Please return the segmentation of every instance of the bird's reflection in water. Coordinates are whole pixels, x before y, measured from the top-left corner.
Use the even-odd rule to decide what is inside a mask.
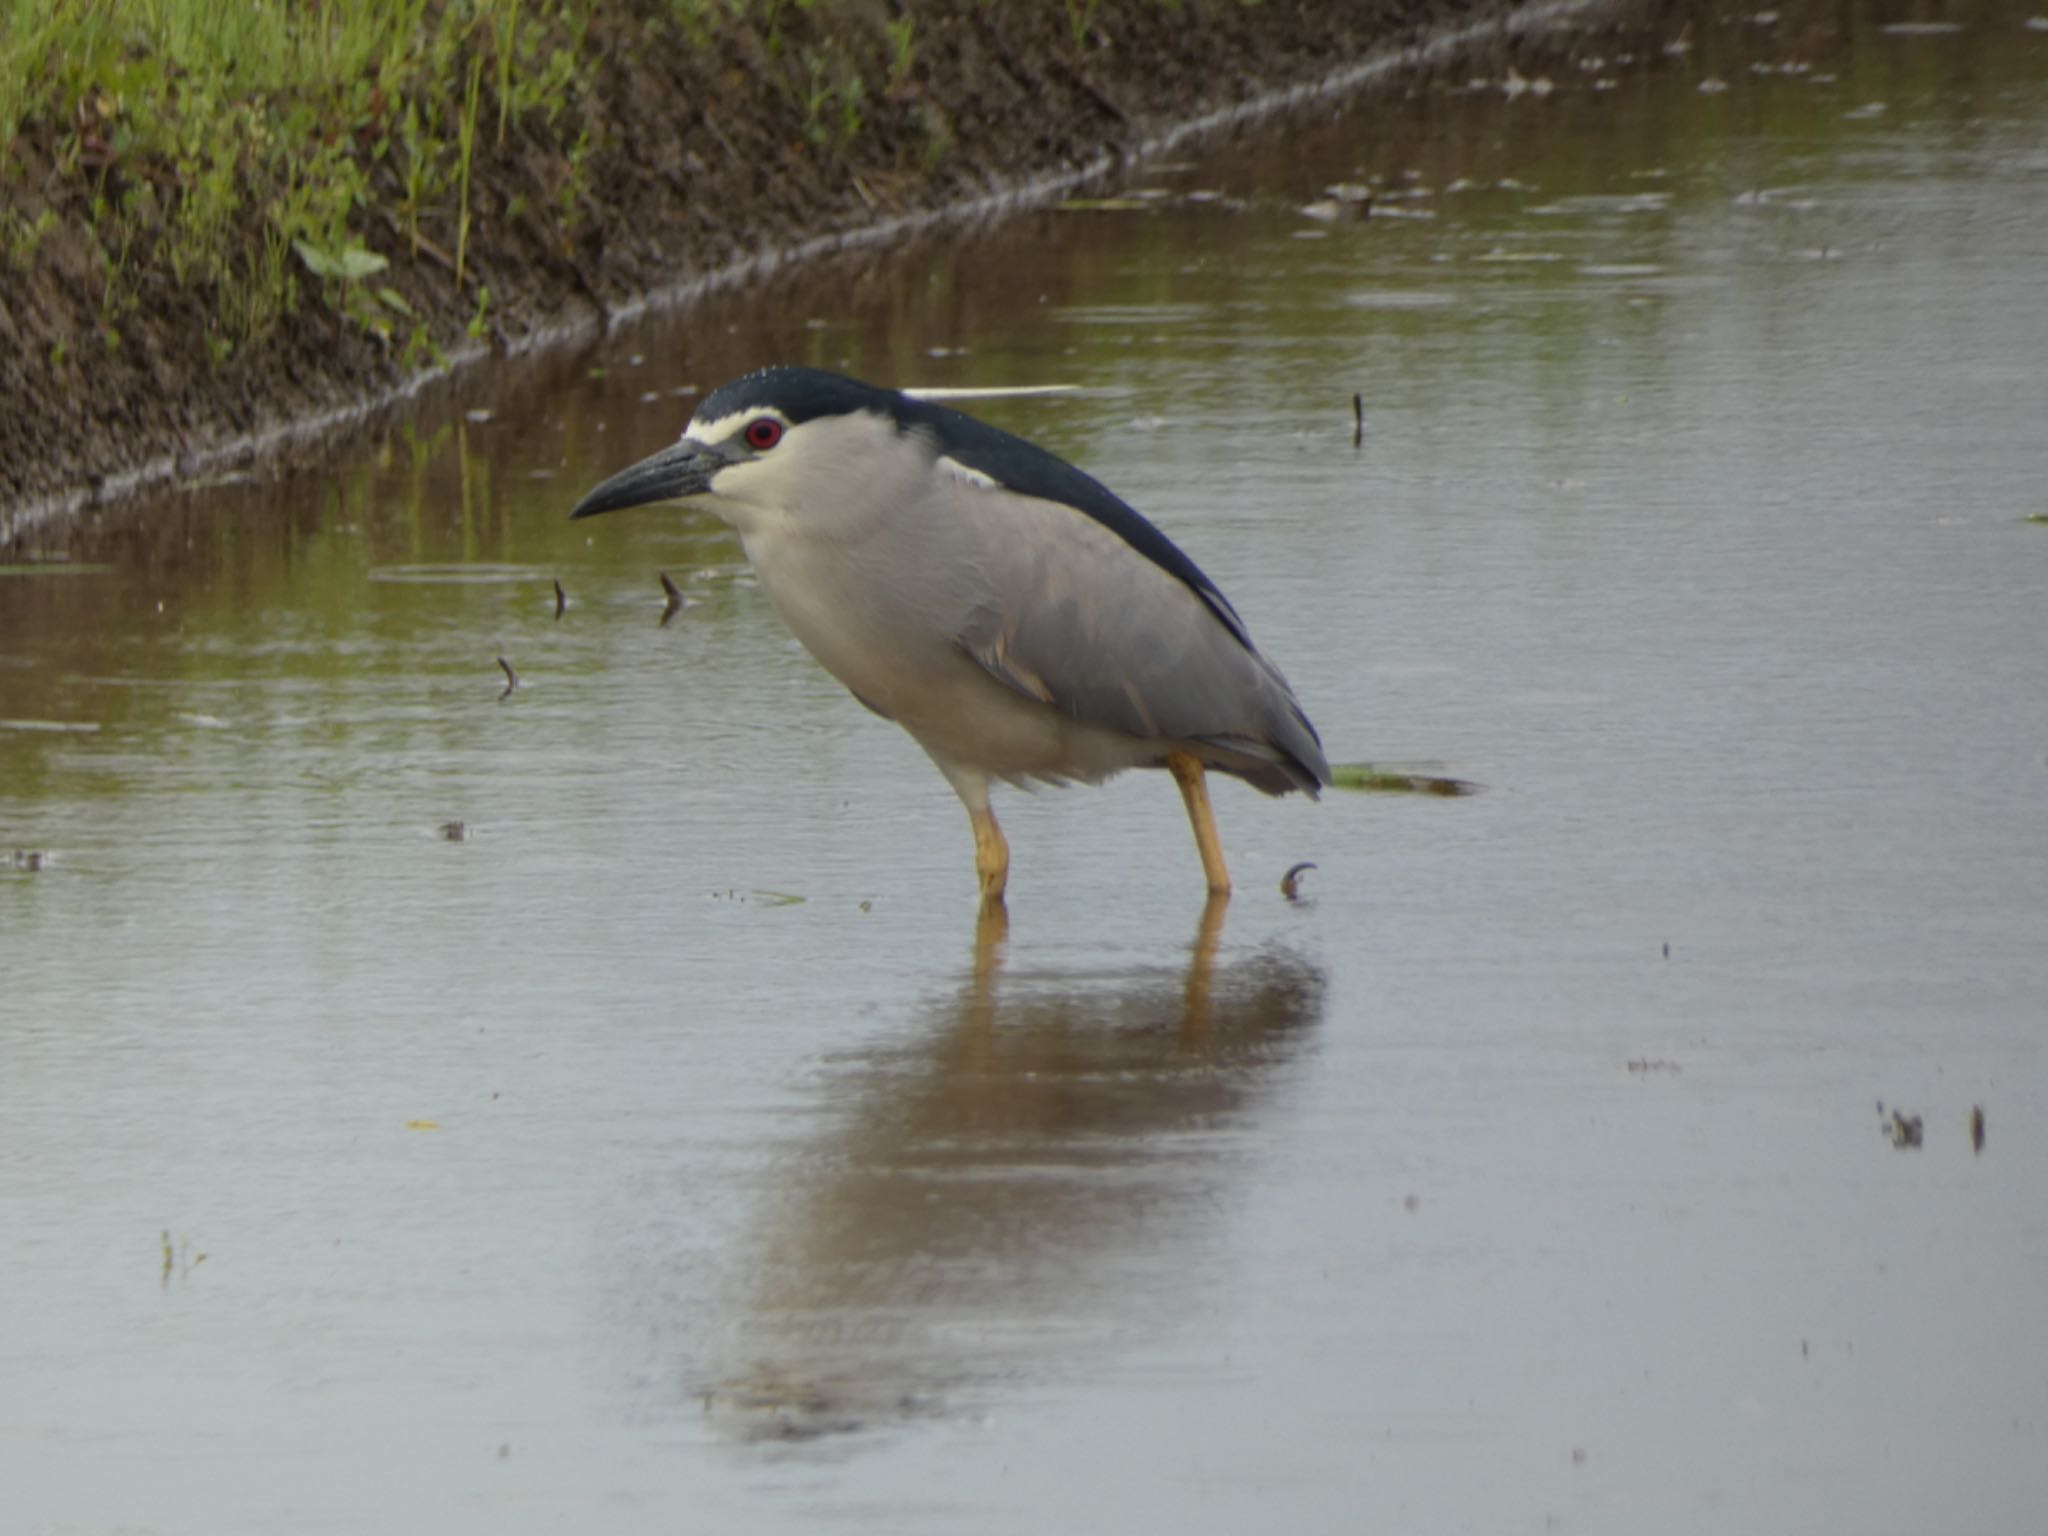
[[[750,1265],[735,1369],[706,1385],[706,1404],[734,1430],[750,1437],[801,1438],[967,1408],[988,1400],[1002,1383],[1097,1359],[1105,1347],[1169,1328],[1229,1273],[1219,1263],[1221,1205],[1246,1165],[1244,1131],[1266,1091],[1321,1017],[1322,972],[1287,951],[1218,960],[1224,904],[1209,904],[1184,967],[1086,975],[1007,972],[1000,911],[979,923],[971,974],[922,1031],[840,1062],[848,1106],[842,1123],[801,1156]]]

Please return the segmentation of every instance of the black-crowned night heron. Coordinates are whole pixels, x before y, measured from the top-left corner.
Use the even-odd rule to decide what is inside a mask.
[[[577,518],[655,502],[700,504],[733,526],[770,602],[801,643],[870,710],[901,725],[926,751],[969,810],[983,900],[1001,903],[1009,852],[989,802],[990,781],[1098,781],[1127,768],[1166,767],[1179,783],[1212,894],[1230,887],[1206,789],[1205,767],[1235,776],[1268,794],[1316,793],[1331,777],[1318,737],[1280,671],[1257,650],[1232,604],[1178,547],[1100,483],[1047,451],[944,405],[809,368],[767,368],[719,388],[704,399],[680,441],[598,485],[572,511]]]

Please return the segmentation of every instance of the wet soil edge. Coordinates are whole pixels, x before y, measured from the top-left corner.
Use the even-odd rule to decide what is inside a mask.
[[[0,401],[0,542],[19,546],[28,531],[165,483],[241,469],[284,469],[482,360],[587,340],[609,327],[822,253],[1058,196],[1137,159],[1237,124],[1361,89],[1388,75],[1440,66],[1603,11],[1605,0],[1350,0],[1342,4],[1144,6],[1118,17],[1118,35],[1078,55],[1056,7],[987,7],[963,0],[920,7],[921,64],[902,101],[876,103],[864,132],[837,151],[806,142],[793,102],[761,73],[685,51],[662,57],[620,49],[604,59],[592,97],[599,146],[575,211],[573,240],[528,212],[559,168],[539,145],[479,164],[477,278],[491,285],[490,327],[481,341],[468,337],[475,293],[392,238],[392,282],[433,325],[441,358],[407,369],[391,349],[333,310],[304,304],[261,343],[221,366],[210,359],[198,303],[165,284],[125,319],[118,353],[95,348],[97,320],[81,279],[29,285],[17,272],[0,279]],[[927,166],[934,123],[950,136],[942,162]]]

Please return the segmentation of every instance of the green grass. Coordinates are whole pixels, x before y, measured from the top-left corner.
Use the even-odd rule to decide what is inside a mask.
[[[89,332],[118,350],[125,319],[142,306],[204,315],[207,353],[223,364],[309,304],[343,316],[408,362],[459,330],[465,313],[474,333],[490,305],[476,273],[481,246],[510,220],[534,213],[568,245],[589,206],[595,150],[633,132],[587,108],[604,59],[679,47],[750,64],[794,121],[791,144],[825,158],[845,154],[882,116],[911,129],[905,170],[929,174],[953,148],[948,116],[919,93],[924,66],[918,0],[876,6],[826,0],[0,0],[0,274],[57,272],[74,307],[82,270],[98,315],[48,350],[53,373],[77,363]],[[1181,0],[1064,0],[1076,51],[1099,44],[1097,22],[1120,7],[1176,9]],[[455,282],[453,306],[431,290],[429,261]]]
[[[386,216],[418,249],[423,219],[455,231],[457,281],[462,282],[470,224],[470,165],[483,140],[499,146],[529,116],[547,129],[587,83],[596,64],[585,44],[585,6],[550,0],[0,0],[0,252],[20,267],[33,260],[56,226],[71,221],[98,262],[103,323],[111,335],[145,273],[215,294],[213,344],[220,357],[258,336],[310,291],[354,316],[383,323],[386,306],[357,294],[345,270]]]

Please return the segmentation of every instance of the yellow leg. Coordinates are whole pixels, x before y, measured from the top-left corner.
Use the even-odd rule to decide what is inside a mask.
[[[978,910],[974,944],[974,1001],[976,1013],[985,1018],[990,1014],[993,1004],[991,987],[1000,965],[1008,930],[1008,917],[1005,905],[999,901],[985,901]]]
[[[1204,766],[1198,758],[1182,751],[1168,754],[1167,764],[1181,791],[1204,868],[1209,890],[1213,896],[1225,896],[1231,891],[1231,884],[1221,847],[1206,786]]]
[[[975,842],[976,866],[984,906],[999,906],[1003,903],[1007,880],[1009,853],[1006,840],[991,809],[984,806],[969,811]]]
[[[1229,902],[1228,894],[1212,892],[1206,902],[1194,944],[1184,990],[1183,1031],[1193,1035],[1207,1035],[1211,1020],[1211,985],[1216,955]]]

